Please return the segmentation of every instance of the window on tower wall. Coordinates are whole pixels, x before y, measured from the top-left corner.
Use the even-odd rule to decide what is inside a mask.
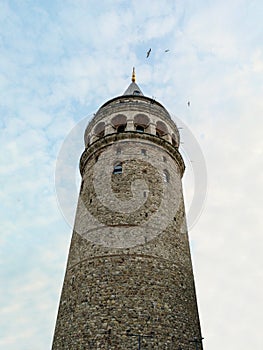
[[[168,131],[166,125],[161,121],[157,121],[156,126],[156,136],[161,137],[162,137],[168,133]]]
[[[95,135],[98,137],[103,137],[105,134],[105,123],[103,122],[101,122],[97,124],[94,130]]]
[[[174,134],[172,134],[172,144],[175,148],[177,145],[176,138]]]
[[[135,115],[134,119],[134,123],[135,129],[137,132],[141,132],[141,133],[145,132],[148,126],[149,126],[150,120],[147,115],[140,113],[136,115]]]
[[[122,165],[123,164],[119,163],[115,165],[113,169],[113,174],[122,174]]]
[[[137,125],[136,127],[136,131],[142,133],[146,130],[145,129],[142,125]]]
[[[86,139],[86,144],[89,145],[90,143],[90,136],[88,135]]]
[[[121,114],[116,114],[111,120],[111,124],[118,134],[119,133],[124,132],[126,128],[127,122],[127,117],[125,115]]]
[[[169,183],[170,179],[170,176],[168,171],[166,170],[164,170],[163,173],[163,178],[164,182]]]
[[[126,125],[127,124],[121,124],[123,125],[119,125],[117,128],[117,133],[121,133],[125,131]]]

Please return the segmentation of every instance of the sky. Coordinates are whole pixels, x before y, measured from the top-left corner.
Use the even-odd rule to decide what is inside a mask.
[[[45,350],[51,347],[72,230],[67,210],[74,212],[79,182],[78,161],[84,147],[83,138],[85,126],[93,115],[104,102],[123,93],[130,83],[132,67],[136,67],[136,81],[146,96],[153,97],[164,105],[179,124],[183,125],[181,149],[186,161],[186,171],[183,182],[187,211],[198,186],[194,181],[195,166],[201,159],[200,153],[186,151],[189,139],[183,132],[190,129],[206,162],[202,166],[204,177],[207,171],[207,193],[201,214],[189,231],[204,349],[209,350],[261,350],[263,317],[262,220],[263,140],[262,135],[263,87],[263,3],[259,0],[177,0],[129,0],[62,0],[38,0],[14,1],[0,0],[0,131],[1,143],[0,190],[1,202],[0,269],[0,348],[7,350]],[[67,203],[61,203],[56,178],[58,159],[64,161],[63,176],[70,179],[71,192]],[[69,136],[75,136],[68,158],[61,155],[61,149],[72,140]],[[146,58],[148,48],[152,49],[150,56]]]

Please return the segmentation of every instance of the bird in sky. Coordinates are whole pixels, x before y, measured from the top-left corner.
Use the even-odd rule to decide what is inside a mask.
[[[165,51],[166,53],[170,51],[171,50],[167,49]]]
[[[151,52],[151,47],[147,52],[146,58],[148,58]]]
[[[187,102],[188,107],[190,107],[190,101]]]

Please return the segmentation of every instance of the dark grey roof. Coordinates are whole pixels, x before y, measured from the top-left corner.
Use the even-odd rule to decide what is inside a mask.
[[[139,95],[143,96],[143,94],[138,85],[134,82],[132,82],[128,87],[124,93],[123,95]]]

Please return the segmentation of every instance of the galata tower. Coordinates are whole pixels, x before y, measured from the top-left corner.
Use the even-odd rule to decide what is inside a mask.
[[[185,168],[182,157],[179,152],[179,132],[167,110],[157,101],[144,95],[135,81],[135,73],[133,69],[132,81],[123,95],[113,98],[102,105],[88,125],[85,132],[85,149],[80,160],[80,170],[82,179],[72,238],[58,313],[52,349],[56,350],[99,349],[146,349],[203,350],[202,341],[188,238],[181,178]]]

